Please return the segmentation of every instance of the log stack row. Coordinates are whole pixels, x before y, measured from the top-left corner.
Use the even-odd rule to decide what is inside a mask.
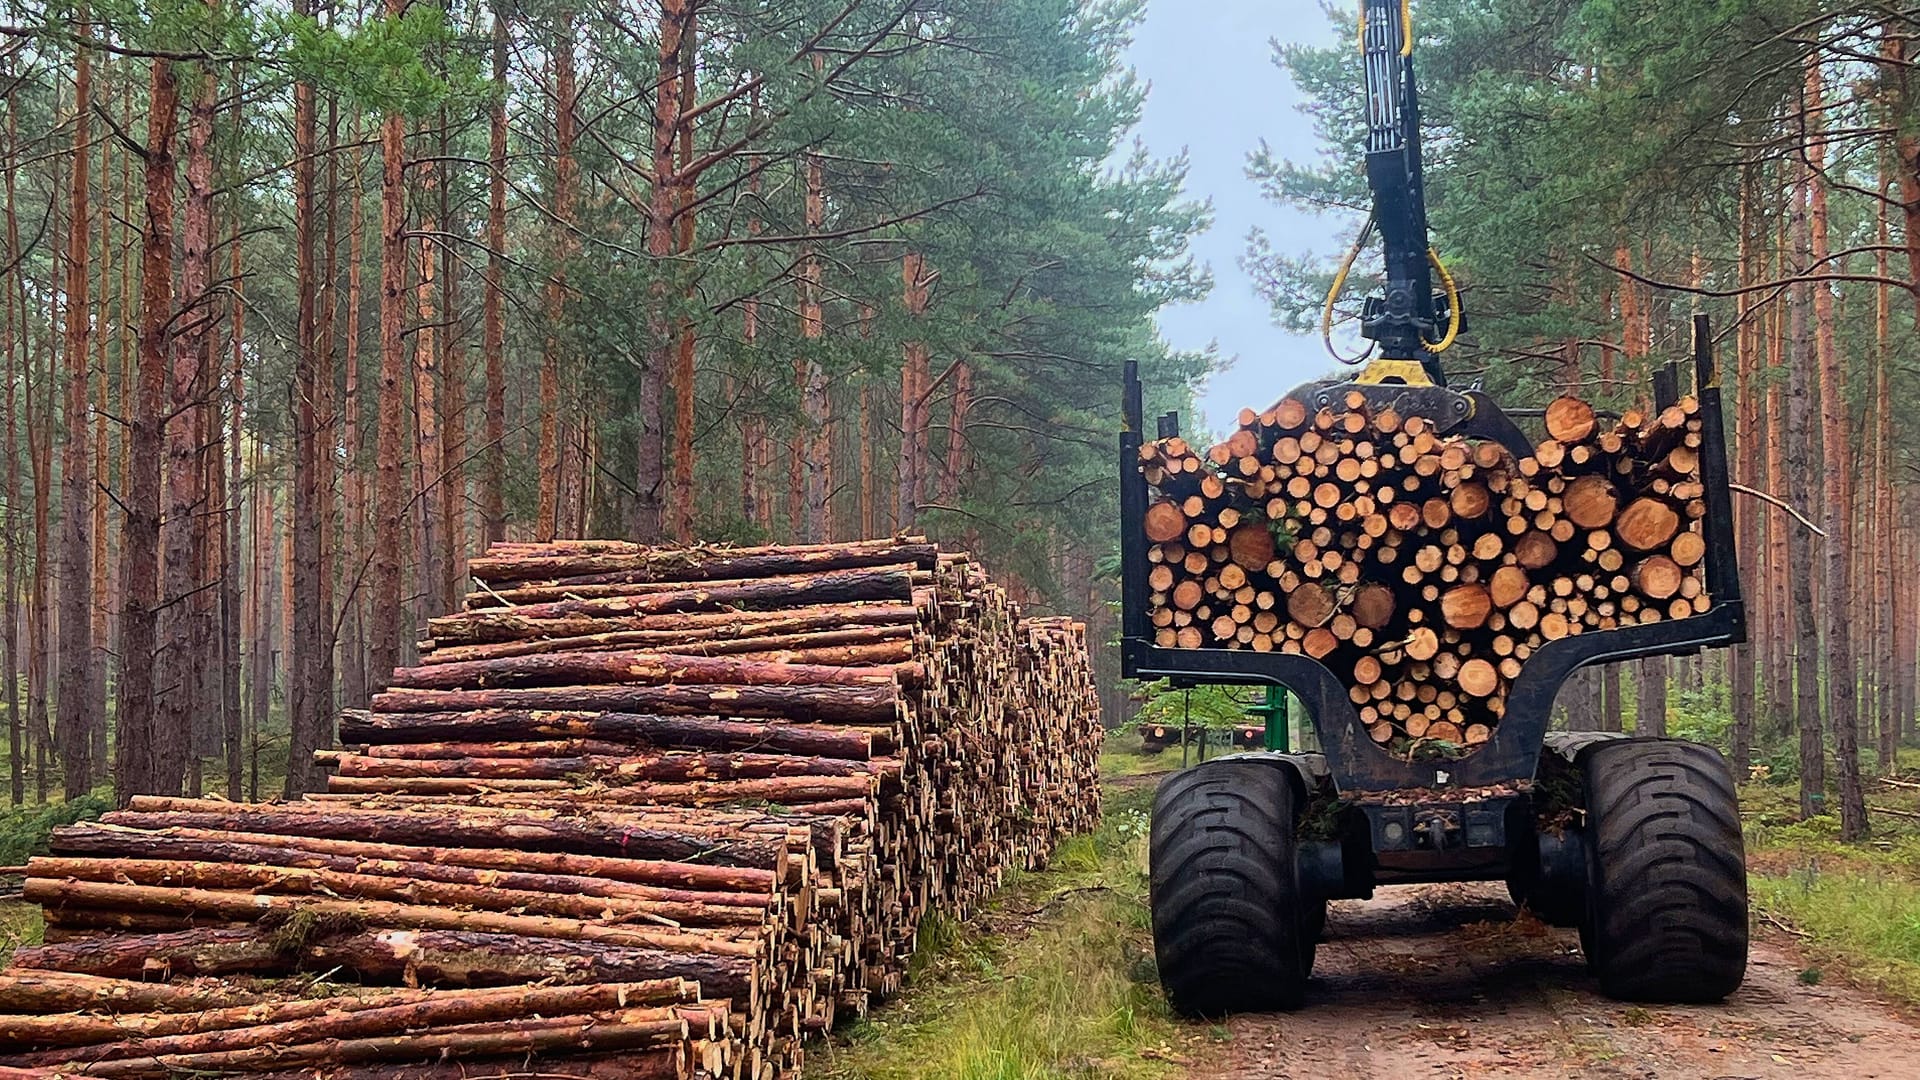
[[[1573,635],[1705,612],[1701,419],[1692,397],[1650,415],[1632,411],[1607,424],[1580,398],[1560,397],[1545,412],[1546,437],[1530,456],[1517,459],[1501,444],[1440,433],[1428,419],[1373,408],[1356,392],[1317,412],[1292,397],[1263,412],[1244,411],[1232,437],[1202,453],[1177,436],[1142,445],[1139,462],[1153,494],[1141,524],[1147,539],[1149,606],[1157,645],[1167,648],[1227,648],[1304,654],[1322,662],[1346,685],[1371,738],[1400,752],[1465,753],[1490,739],[1524,661],[1547,643]]]
[[[967,558],[909,538],[813,547],[659,550],[612,542],[498,545],[471,563],[476,587],[461,612],[431,620],[418,666],[399,670],[367,711],[344,714],[327,793],[275,805],[144,797],[99,822],[58,830],[51,856],[33,861],[25,893],[47,911],[47,944],[20,950],[0,986],[0,1065],[124,1076],[279,1071],[291,1076],[525,1075],[533,1058],[571,1075],[773,1077],[798,1073],[803,1040],[901,987],[920,919],[933,910],[963,918],[1011,869],[1042,865],[1058,838],[1097,821],[1098,705],[1081,624],[1029,618]]]

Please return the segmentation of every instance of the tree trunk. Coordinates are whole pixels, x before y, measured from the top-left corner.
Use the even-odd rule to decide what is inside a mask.
[[[1811,583],[1815,572],[1810,534],[1801,528],[1787,530],[1788,559],[1785,576],[1789,579],[1794,628],[1795,715],[1799,733],[1801,783],[1800,806],[1802,817],[1810,817],[1825,811],[1825,765],[1818,670],[1820,643]],[[1790,484],[1789,501],[1799,506],[1811,506],[1814,497],[1811,458],[1812,424],[1809,383],[1817,364],[1806,316],[1811,305],[1810,286],[1803,281],[1793,286],[1788,318],[1791,350],[1785,431],[1788,439],[1784,468]],[[1811,261],[1805,175],[1792,193],[1792,260],[1795,277],[1803,275]]]
[[[166,423],[166,510],[162,523],[164,608],[160,616],[156,663],[164,681],[155,723],[165,752],[160,764],[169,784],[182,783],[196,790],[211,701],[203,695],[207,670],[207,629],[200,620],[206,523],[204,399],[210,356],[208,327],[212,318],[212,130],[217,88],[208,68],[193,68],[197,90],[189,106],[185,171],[187,186],[181,233],[181,291],[175,307],[170,393],[171,417]]]
[[[832,540],[829,512],[831,443],[829,436],[829,393],[826,374],[819,355],[825,332],[823,305],[823,264],[816,244],[809,240],[801,267],[800,328],[805,350],[801,388],[806,431],[795,439],[808,447],[803,457],[805,469],[805,526],[799,537],[808,542],[824,542]],[[818,233],[824,226],[825,198],[823,166],[817,154],[807,156],[804,215],[805,231],[810,235]]]
[[[295,296],[297,311],[293,389],[293,515],[290,529],[292,552],[290,723],[285,794],[291,797],[322,788],[325,776],[313,765],[312,752],[326,742],[320,732],[327,725],[319,682],[320,658],[327,632],[321,609],[321,578],[325,570],[319,491],[321,483],[321,438],[318,324],[315,209],[315,162],[316,122],[314,87],[301,81],[294,86],[294,241],[297,258]],[[310,0],[300,0],[302,11],[312,15]]]
[[[89,308],[91,57],[89,22],[84,2],[75,15],[80,40],[74,58],[75,89],[66,268],[65,323],[66,399],[62,465],[58,716],[56,731],[65,797],[72,799],[88,793],[92,785],[92,729],[98,721],[91,713],[91,681],[95,661],[91,604],[93,485],[91,472],[88,416],[91,312]]]
[[[50,561],[54,553],[48,530],[53,492],[51,453],[55,416],[56,350],[54,329],[48,326],[45,335],[44,376],[38,374],[30,353],[26,367],[25,391],[29,460],[34,486],[33,544],[34,558],[30,585],[27,670],[27,723],[32,743],[36,799],[43,804],[48,800],[50,759],[54,751],[48,711],[48,660],[51,643]],[[22,297],[22,311],[29,310],[27,297]],[[53,273],[58,273],[58,258],[53,259]]]
[[[648,216],[646,225],[647,247],[656,279],[652,287],[648,330],[653,343],[640,376],[635,493],[632,539],[643,542],[660,539],[664,528],[662,500],[665,493],[665,390],[669,375],[678,362],[669,260],[677,243],[674,222],[680,199],[676,149],[681,120],[681,83],[686,64],[682,54],[691,15],[691,0],[661,0],[658,28],[658,79],[655,83]]]
[[[403,479],[403,400],[406,232],[403,117],[396,112],[385,117],[382,128],[382,237],[380,329],[381,353],[378,401],[373,556],[368,659],[370,692],[379,690],[400,660],[400,633],[403,618],[400,557],[403,543],[406,500]],[[387,15],[397,18],[406,9],[403,0],[387,0]]]
[[[225,678],[221,706],[227,797],[237,801],[244,797],[245,744],[242,705],[244,631],[241,592],[241,445],[243,440],[245,365],[242,220],[237,208],[233,215],[229,275],[231,279],[230,404],[227,454],[228,490],[225,502],[223,580],[221,591],[223,620],[222,653]],[[236,97],[230,113],[230,130],[239,131],[240,107]]]
[[[162,773],[158,741],[172,734],[157,731],[155,700],[155,613],[161,598],[157,574],[160,554],[160,476],[164,450],[169,326],[173,313],[172,269],[174,178],[173,140],[177,123],[178,86],[171,61],[156,58],[151,64],[148,139],[144,165],[146,218],[142,241],[140,355],[136,399],[129,419],[129,471],[125,483],[125,523],[122,531],[121,686],[117,710],[116,797],[123,804],[135,794],[176,792],[179,779]]]
[[[15,304],[25,296],[19,284],[19,239],[17,221],[15,150],[18,146],[17,116],[11,89],[7,95],[8,149],[4,176],[7,270],[0,282],[5,291],[6,375],[5,396],[6,504],[3,511],[8,541],[4,546],[4,627],[0,627],[0,639],[5,649],[4,679],[9,736],[10,794],[13,806],[24,804],[26,751],[19,697],[20,639],[18,508],[21,504],[17,395],[27,343],[18,315],[24,308]]]
[[[91,511],[91,564],[92,596],[89,617],[93,657],[87,675],[90,757],[96,782],[111,775],[107,731],[108,672],[114,660],[109,634],[109,611],[115,589],[111,577],[108,491],[114,489],[107,417],[126,415],[109,397],[108,334],[94,335],[99,378],[95,385],[93,489],[87,493]],[[115,214],[102,211],[100,218],[100,310],[104,318],[107,298],[112,288],[115,263]],[[104,190],[111,163],[112,142],[101,142],[101,177]],[[126,384],[122,382],[118,393],[124,398]],[[120,325],[128,325],[123,316]]]
[[[690,313],[698,299],[691,284],[683,293],[689,312],[678,320],[675,359],[672,378],[674,405],[674,459],[672,482],[674,534],[679,543],[692,543],[694,533],[695,393],[696,326]],[[692,172],[695,123],[681,119],[691,114],[697,100],[698,8],[690,3],[685,19],[685,30],[678,51],[681,70],[676,120],[678,153],[675,174],[677,205],[676,251],[684,265],[694,252],[696,233],[696,184]]]
[[[1736,341],[1736,375],[1735,438],[1739,475],[1759,478],[1759,436],[1756,314],[1749,295],[1743,295],[1738,302],[1739,320]],[[1756,707],[1754,646],[1751,642],[1736,647],[1730,655],[1730,693],[1733,718],[1730,751],[1736,777],[1745,776],[1752,764]],[[1759,556],[1761,513],[1750,501],[1736,504],[1737,549],[1740,557],[1743,596],[1748,597],[1755,624],[1761,623],[1758,613],[1763,602],[1757,594],[1758,579],[1750,570]],[[1757,278],[1753,271],[1755,177],[1750,167],[1742,172],[1738,224],[1738,279],[1743,288]]]
[[[364,614],[368,581],[364,578],[369,563],[367,546],[365,457],[362,437],[360,355],[363,236],[363,156],[356,151],[350,184],[346,316],[344,351],[344,415],[341,435],[344,515],[341,527],[343,587],[339,660],[342,671],[342,700],[347,707],[362,707],[369,696]]]
[[[505,539],[505,328],[503,311],[506,231],[506,191],[508,43],[507,8],[503,2],[494,5],[492,38],[492,72],[496,98],[490,111],[488,227],[487,232],[488,259],[483,298],[483,344],[486,382],[484,429],[484,476],[481,501],[485,542],[494,544]]]
[[[574,159],[575,103],[574,13],[569,9],[556,12],[556,35],[552,58],[555,77],[555,149],[551,256],[554,264],[545,288],[546,322],[540,383],[541,408],[539,506],[535,529],[537,539],[551,539],[561,533],[572,480],[563,466],[569,434],[563,421],[563,332],[567,311],[566,262],[573,250],[572,224],[576,167]],[[671,347],[664,327],[656,339],[655,357]],[[656,88],[656,96],[665,99],[674,92],[664,84]],[[643,403],[641,424],[657,423]],[[653,253],[650,222],[649,251]],[[656,477],[654,497],[659,495]]]
[[[954,374],[945,463],[941,496],[943,500],[952,500],[959,495],[963,479],[972,468],[966,432],[966,424],[972,396],[972,367],[965,360],[957,361]]]
[[[443,417],[440,428],[439,501],[442,577],[437,590],[450,605],[456,600],[463,577],[466,541],[465,515],[468,499],[466,458],[467,444],[465,341],[462,332],[459,283],[460,262],[450,241],[430,241],[438,259],[442,318],[446,327],[441,339],[439,402]],[[448,119],[443,105],[439,119],[437,171],[442,227],[453,236],[467,236],[447,173],[450,150]]]
[[[1824,460],[1826,588],[1825,598],[1828,720],[1833,730],[1841,801],[1841,837],[1847,841],[1865,838],[1868,828],[1859,761],[1858,691],[1852,649],[1852,622],[1860,615],[1851,602],[1852,472],[1859,464],[1852,460],[1849,417],[1845,396],[1845,379],[1836,336],[1833,291],[1827,282],[1814,284],[1815,333]],[[1806,122],[1812,130],[1807,145],[1811,210],[1809,229],[1811,264],[1826,267],[1829,254],[1824,134],[1822,74],[1817,54],[1807,62]]]
[[[904,356],[901,383],[901,438],[898,474],[898,506],[895,523],[897,529],[910,530],[915,526],[918,505],[922,500],[927,432],[926,418],[930,360],[928,348],[924,342],[910,339],[903,347]],[[930,301],[931,277],[920,254],[912,251],[903,258],[903,300],[908,315],[916,320],[925,314]]]
[[[1900,586],[1894,572],[1896,536],[1893,414],[1896,407],[1892,392],[1891,293],[1886,281],[1891,279],[1889,204],[1890,177],[1883,157],[1876,220],[1876,274],[1883,280],[1876,287],[1874,402],[1871,414],[1874,452],[1872,517],[1875,542],[1872,549],[1869,594],[1876,629],[1868,666],[1874,673],[1876,692],[1874,705],[1878,718],[1877,760],[1881,773],[1895,772],[1902,722],[1896,711],[1893,687],[1901,660],[1895,645],[1900,609]]]
[[[441,513],[441,492],[448,479],[442,474],[444,450],[440,423],[442,408],[439,391],[442,378],[437,340],[438,316],[434,291],[438,280],[438,260],[432,234],[439,229],[438,211],[441,192],[437,165],[429,165],[419,173],[422,190],[417,273],[415,280],[416,324],[414,334],[414,360],[412,368],[415,497],[410,507],[417,543],[415,594],[422,614],[446,611],[453,599],[446,591],[448,554]]]
[[[1636,715],[1635,734],[1639,736],[1665,737],[1667,733],[1668,662],[1665,656],[1642,659],[1637,666]]]

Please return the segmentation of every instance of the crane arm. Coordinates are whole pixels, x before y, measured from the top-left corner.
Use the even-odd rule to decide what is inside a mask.
[[[1386,286],[1383,294],[1368,300],[1362,328],[1363,336],[1378,342],[1383,360],[1418,361],[1435,384],[1446,385],[1437,356],[1457,335],[1460,312],[1452,291],[1444,304],[1435,297],[1433,271],[1446,276],[1429,244],[1420,141],[1418,96],[1413,71],[1410,0],[1362,0],[1361,34],[1367,116],[1366,170],[1374,206],[1374,221],[1384,249]]]

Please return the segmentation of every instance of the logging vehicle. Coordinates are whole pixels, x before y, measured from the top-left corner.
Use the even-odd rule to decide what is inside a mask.
[[[1691,372],[1672,361],[1652,371],[1651,405],[1607,417],[1570,395],[1533,414],[1504,410],[1479,389],[1449,387],[1441,357],[1464,327],[1458,289],[1428,244],[1409,10],[1393,0],[1363,0],[1361,18],[1372,216],[1355,253],[1377,233],[1385,252],[1385,289],[1365,301],[1361,329],[1375,355],[1351,378],[1308,383],[1263,412],[1244,411],[1233,437],[1205,452],[1186,444],[1171,413],[1146,437],[1137,367],[1125,371],[1122,447],[1122,672],[1135,679],[1288,688],[1310,712],[1319,752],[1288,752],[1277,730],[1266,751],[1224,755],[1168,777],[1155,795],[1150,846],[1152,920],[1159,975],[1175,1009],[1196,1017],[1302,1006],[1329,902],[1408,882],[1505,881],[1515,901],[1552,924],[1578,928],[1586,962],[1606,995],[1632,1001],[1715,1001],[1733,992],[1744,976],[1749,935],[1744,860],[1733,772],[1717,750],[1682,740],[1546,730],[1557,695],[1578,668],[1739,644],[1745,640],[1718,383],[1704,316],[1694,316]],[[1539,420],[1544,442],[1520,427]]]

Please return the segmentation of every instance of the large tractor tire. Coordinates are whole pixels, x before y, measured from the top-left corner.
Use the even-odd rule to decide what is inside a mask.
[[[1296,796],[1287,774],[1267,763],[1232,759],[1204,764],[1167,779],[1156,793],[1150,841],[1151,902],[1156,958],[1161,981],[1174,1010],[1191,1017],[1217,1017],[1232,1013],[1296,1008],[1303,1002],[1317,930],[1306,925],[1309,913],[1299,886],[1295,853]]]
[[[1583,759],[1590,844],[1590,889],[1582,941],[1604,993],[1618,1000],[1669,1003],[1718,1001],[1733,992],[1743,980],[1748,950],[1748,906],[1742,837],[1734,779],[1723,757],[1711,748],[1678,740],[1629,738],[1594,747]]]

